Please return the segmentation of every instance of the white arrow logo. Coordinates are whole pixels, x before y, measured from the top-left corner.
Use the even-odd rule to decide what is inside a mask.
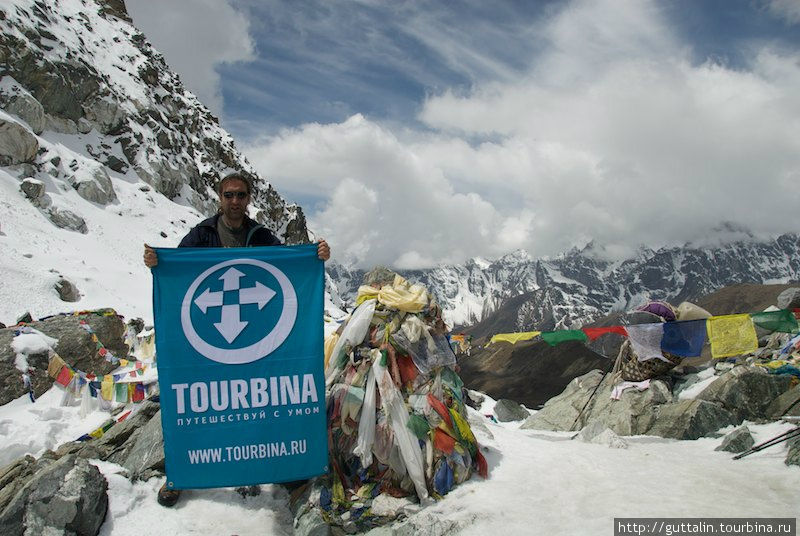
[[[187,340],[198,353],[215,362],[229,364],[245,364],[264,358],[282,345],[292,331],[298,313],[298,304],[296,292],[289,278],[279,269],[269,263],[254,259],[240,258],[221,262],[210,267],[197,276],[186,291],[181,306],[181,325]],[[241,306],[250,304],[257,305],[260,311],[277,295],[276,291],[257,281],[251,287],[241,288],[241,279],[247,276],[234,266],[253,266],[257,270],[271,275],[281,289],[282,305],[277,322],[270,331],[248,346],[236,348],[215,346],[207,342],[199,335],[192,322],[193,303],[205,315],[213,308],[220,308],[219,322],[213,324],[230,346],[251,323],[250,331],[267,327],[258,322],[242,321]],[[198,295],[199,288],[214,274],[223,269],[224,273],[217,279],[222,281],[223,290],[213,291],[207,287]],[[238,299],[235,303],[225,304],[225,292],[235,292]],[[251,273],[252,279],[262,279]]]
[[[233,343],[249,323],[241,320],[240,311],[240,305],[249,304],[257,304],[260,311],[276,294],[276,292],[257,281],[254,287],[240,288],[240,279],[246,275],[231,266],[219,279],[223,282],[223,291],[213,292],[209,289],[205,289],[203,293],[194,300],[195,305],[205,314],[211,307],[221,307],[220,322],[213,323],[215,327],[229,344]],[[234,304],[223,305],[225,291],[238,291],[238,303]]]

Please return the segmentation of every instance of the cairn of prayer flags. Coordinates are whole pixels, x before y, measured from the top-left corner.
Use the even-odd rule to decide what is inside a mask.
[[[685,357],[699,356],[706,341],[710,342],[712,357],[722,358],[754,352],[758,347],[756,327],[772,332],[796,333],[800,330],[795,314],[789,310],[777,310],[750,314],[740,314],[713,316],[708,319],[634,325],[585,328],[577,330],[538,331],[496,334],[492,337],[489,344],[502,341],[514,344],[519,341],[530,340],[538,336],[551,346],[568,341],[581,341],[594,340],[602,335],[613,333],[628,337],[634,350],[641,359],[662,358],[662,351]]]

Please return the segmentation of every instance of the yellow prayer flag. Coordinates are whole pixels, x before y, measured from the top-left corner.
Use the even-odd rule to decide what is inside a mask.
[[[757,337],[752,319],[749,314],[736,314],[734,315],[713,316],[707,319],[707,328],[708,338],[711,344],[712,357],[721,358],[754,352],[758,347]]]
[[[509,343],[514,344],[520,341],[530,340],[542,333],[539,331],[533,331],[531,332],[507,333],[494,335],[490,340],[490,344],[497,342],[504,341]]]
[[[101,396],[104,400],[111,401],[113,397],[114,387],[113,376],[109,374],[105,376],[101,384]]]
[[[63,360],[58,354],[54,353],[48,365],[47,371],[49,376],[53,378],[57,378],[61,370],[66,364]]]
[[[128,365],[129,361],[125,359],[120,359],[119,362],[120,366],[124,367]]]
[[[333,350],[340,337],[338,333],[334,332],[327,337],[324,342],[324,368],[327,369],[328,363]]]

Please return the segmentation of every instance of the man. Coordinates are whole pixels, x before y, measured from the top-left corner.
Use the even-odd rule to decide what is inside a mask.
[[[282,245],[279,239],[270,231],[247,216],[247,209],[251,196],[250,182],[240,173],[231,173],[220,180],[217,186],[220,206],[218,214],[199,223],[181,240],[178,247],[254,247]],[[158,492],[158,501],[162,506],[172,507],[180,498],[180,490],[167,488],[165,483]],[[145,243],[143,260],[145,265],[150,269],[158,264],[157,253]],[[326,261],[330,258],[329,246],[325,240],[319,240],[317,251],[319,259]]]

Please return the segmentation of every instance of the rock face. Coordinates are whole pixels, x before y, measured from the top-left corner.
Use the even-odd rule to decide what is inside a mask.
[[[740,366],[722,375],[698,395],[696,399],[678,399],[672,394],[670,377],[652,380],[648,389],[641,392],[629,389],[622,392],[619,400],[611,399],[612,388],[620,379],[614,374],[603,375],[600,371],[593,371],[573,380],[562,394],[550,400],[537,412],[525,421],[521,428],[568,431],[581,428],[588,423],[608,428],[620,436],[645,434],[677,439],[695,439],[712,434],[721,428],[739,423],[744,419],[759,421],[767,420],[767,407],[782,394],[782,386],[792,383],[788,376],[764,374],[746,366]],[[735,391],[737,396],[729,394]]]
[[[47,185],[47,192],[29,198],[55,226],[86,233],[85,212],[118,202],[114,182],[138,178],[171,200],[193,206],[200,214],[210,215],[216,210],[213,191],[217,179],[233,169],[250,177],[255,188],[251,203],[254,216],[288,244],[308,242],[306,223],[301,207],[288,204],[254,169],[236,148],[230,135],[219,126],[218,120],[184,87],[177,75],[169,70],[163,58],[131,23],[122,0],[89,2],[65,0],[69,7],[57,3],[8,0],[0,10],[0,166],[28,166],[6,170],[19,179],[34,178]],[[89,204],[66,207],[59,199],[71,187]]]
[[[495,405],[494,412],[498,420],[502,422],[516,421],[523,420],[529,417],[530,413],[518,403],[512,400],[506,399],[499,399]]]
[[[741,426],[725,436],[721,444],[714,450],[736,453],[740,453],[752,447],[756,443],[747,426]]]
[[[73,456],[66,456],[58,460],[43,465],[0,511],[0,533],[9,535],[26,534],[57,534],[96,535],[105,518],[108,505],[107,489],[108,484],[98,469],[87,461]]]
[[[58,341],[54,350],[73,367],[80,370],[97,374],[106,374],[116,367],[98,354],[96,345],[87,331],[80,327],[80,321],[85,320],[108,351],[117,356],[127,356],[127,348],[124,342],[125,325],[117,315],[103,316],[95,314],[77,316],[56,316],[42,321],[30,322],[29,326]],[[15,366],[15,354],[11,346],[16,330],[12,328],[0,329],[0,405],[5,404],[25,394],[27,390],[21,380],[21,373]],[[35,395],[40,396],[52,386],[53,380],[46,374],[50,355],[45,352],[26,356],[28,364],[32,369],[30,376]]]

